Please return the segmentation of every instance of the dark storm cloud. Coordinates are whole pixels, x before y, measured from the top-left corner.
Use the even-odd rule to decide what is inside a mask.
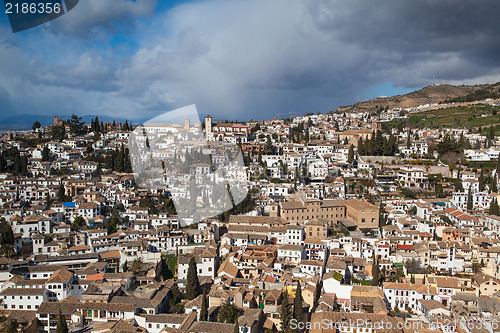
[[[66,55],[63,62],[49,61],[47,56],[30,54],[30,49],[18,41],[11,48],[0,51],[0,58],[11,66],[0,68],[3,89],[13,102],[23,100],[23,108],[32,96],[43,95],[45,103],[32,103],[37,109],[48,108],[50,96],[63,85],[81,109],[88,108],[88,113],[100,112],[130,117],[154,116],[160,112],[195,103],[201,113],[229,119],[269,118],[280,112],[324,112],[370,97],[365,94],[372,86],[390,83],[406,89],[418,89],[437,80],[457,84],[496,82],[500,80],[500,21],[496,18],[500,5],[499,1],[409,1],[356,0],[306,1],[280,0],[228,1],[216,0],[187,3],[139,23],[133,18],[150,16],[157,1],[119,1],[114,16],[99,16],[104,9],[112,7],[107,1],[88,0],[85,5],[77,7],[60,21],[49,26],[49,31],[58,26],[63,43],[51,33],[41,35],[43,45],[54,53]],[[117,45],[96,43],[93,38],[101,42],[114,38],[133,45],[124,56]],[[131,26],[136,33],[129,35],[114,28],[113,20]],[[6,80],[17,68],[19,72],[8,85]],[[81,15],[74,21],[69,20],[71,14],[76,15],[78,7]],[[24,88],[24,94],[16,90],[12,86]],[[92,36],[86,40],[72,37]]]

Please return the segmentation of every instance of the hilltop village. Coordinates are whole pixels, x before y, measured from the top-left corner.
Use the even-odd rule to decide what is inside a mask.
[[[237,146],[242,152],[249,187],[246,197],[229,210],[212,217],[180,218],[176,211],[176,196],[187,191],[181,180],[214,172],[210,163],[193,163],[191,154],[177,151],[175,158],[185,171],[166,176],[169,188],[140,187],[134,173],[128,138],[138,125],[114,122],[105,123],[96,118],[86,125],[77,114],[66,120],[55,117],[53,125],[43,126],[36,121],[30,131],[4,132],[0,138],[0,326],[1,332],[208,332],[354,332],[500,332],[500,217],[499,200],[500,142],[496,126],[471,127],[417,126],[410,117],[431,105],[403,109],[381,106],[371,111],[350,110],[273,119],[266,121],[233,122],[218,121],[207,115],[201,124],[206,140],[216,147]],[[474,101],[496,115],[498,100]],[[176,136],[191,132],[194,125],[188,122],[176,130]],[[145,134],[161,131],[159,124],[142,125]]]

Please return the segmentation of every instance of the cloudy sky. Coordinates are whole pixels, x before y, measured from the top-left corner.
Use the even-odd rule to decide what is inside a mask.
[[[424,0],[255,0],[249,1],[227,0],[180,1],[164,0],[80,0],[79,5],[62,17],[41,26],[15,34],[11,32],[6,13],[0,15],[0,119],[17,114],[93,114],[123,117],[130,119],[153,117],[170,110],[195,103],[200,114],[212,114],[217,119],[270,119],[280,112],[285,117],[290,112],[327,112],[335,108],[382,95],[388,96],[412,91],[430,84],[444,82],[455,84],[491,83],[500,81],[500,1]]]

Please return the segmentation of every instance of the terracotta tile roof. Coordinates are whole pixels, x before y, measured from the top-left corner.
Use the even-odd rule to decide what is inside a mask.
[[[61,268],[52,274],[52,275],[47,281],[47,283],[64,283],[68,281],[73,275],[73,273],[64,268]]]

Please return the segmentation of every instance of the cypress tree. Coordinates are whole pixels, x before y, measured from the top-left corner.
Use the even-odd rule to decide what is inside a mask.
[[[64,185],[61,183],[58,190],[58,196],[59,202],[63,202],[64,201],[66,196],[65,197],[65,192]]]
[[[483,169],[481,168],[479,180],[479,191],[483,191],[484,189],[484,176]]]
[[[467,210],[470,211],[473,209],[473,201],[472,197],[471,188],[469,188],[467,200]]]
[[[204,289],[203,293],[201,306],[200,313],[200,321],[208,321],[208,309],[206,289]]]
[[[56,329],[56,333],[67,333],[69,332],[65,318],[63,317],[61,309],[60,308],[59,313],[58,321]]]
[[[379,261],[374,258],[373,260],[372,267],[372,278],[373,276],[371,283],[372,286],[377,286],[379,285],[380,277],[380,272],[378,262]]]
[[[490,205],[488,213],[491,215],[499,215],[500,211],[499,205],[498,204],[497,199],[493,199]]]
[[[500,156],[497,160],[496,169],[496,176],[500,178]]]
[[[282,292],[282,299],[280,315],[281,319],[281,331],[284,332],[289,332],[289,325],[292,318],[291,317],[291,305],[289,302],[288,293],[286,290]]]
[[[293,312],[294,317],[297,321],[298,322],[302,322],[303,320],[303,304],[302,306],[303,300],[301,291],[301,287],[300,280],[297,284],[294,301],[294,314]]]
[[[353,163],[354,159],[354,148],[352,144],[351,144],[349,148],[347,161],[349,162],[347,163]]]
[[[42,161],[48,161],[50,156],[50,153],[47,145],[45,145],[42,151]]]
[[[189,262],[188,273],[187,272],[186,293],[186,299],[191,300],[195,298],[199,295],[199,290],[200,286],[198,276],[196,262],[194,256],[192,256]]]

